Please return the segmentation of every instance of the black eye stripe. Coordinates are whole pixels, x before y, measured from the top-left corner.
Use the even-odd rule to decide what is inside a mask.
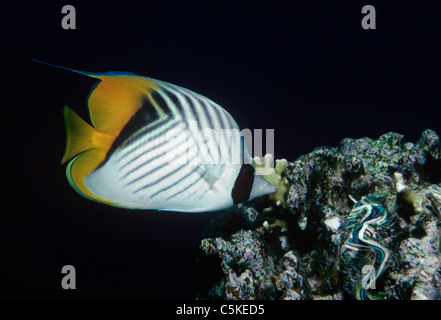
[[[254,180],[254,167],[250,164],[245,164],[245,162],[242,166],[240,171],[237,177],[233,188],[231,193],[233,200],[234,205],[245,202],[249,199],[251,192]]]

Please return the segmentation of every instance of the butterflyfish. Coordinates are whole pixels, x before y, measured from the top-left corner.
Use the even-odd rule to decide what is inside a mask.
[[[116,207],[187,212],[202,212],[220,210],[257,197],[275,192],[277,188],[256,172],[236,122],[226,110],[206,97],[176,85],[126,72],[93,73],[60,67],[97,79],[97,83],[88,96],[87,105],[90,117],[90,125],[69,108],[64,106],[64,116],[67,135],[66,150],[61,163],[68,162],[66,173],[68,181],[74,190],[86,198]]]

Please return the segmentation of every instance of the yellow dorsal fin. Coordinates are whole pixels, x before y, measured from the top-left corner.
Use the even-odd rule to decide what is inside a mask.
[[[88,102],[89,110],[92,124],[97,129],[115,134],[119,133],[134,114],[141,108],[144,98],[149,96],[152,89],[156,89],[158,87],[148,78],[132,75],[93,75],[101,81],[90,94]]]

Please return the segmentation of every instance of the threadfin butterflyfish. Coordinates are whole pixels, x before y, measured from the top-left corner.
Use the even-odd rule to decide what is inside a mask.
[[[96,79],[99,83],[91,90],[87,101],[91,124],[87,123],[68,107],[64,106],[64,117],[67,135],[66,150],[61,163],[68,162],[66,173],[69,184],[81,195],[89,199],[117,207],[188,212],[200,212],[220,210],[265,194],[274,193],[277,188],[262,177],[255,170],[240,133],[238,124],[228,112],[216,103],[201,95],[176,85],[146,77],[124,72],[104,73],[92,73],[61,67]]]

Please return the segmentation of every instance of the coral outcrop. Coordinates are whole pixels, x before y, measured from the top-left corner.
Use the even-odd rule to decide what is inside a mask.
[[[402,134],[388,133],[375,140],[369,138],[355,139],[346,138],[336,147],[320,147],[292,162],[287,162],[284,173],[280,171],[281,161],[276,171],[282,179],[272,178],[281,183],[286,178],[290,185],[283,183],[285,191],[275,197],[263,197],[225,211],[210,223],[203,237],[198,265],[198,299],[353,299],[360,298],[405,299],[440,299],[441,277],[440,229],[441,225],[441,168],[440,139],[434,131],[426,129],[416,143],[406,142]],[[378,199],[366,212],[375,207],[385,209],[380,223],[375,223],[375,214],[368,217],[354,205],[354,200]],[[362,290],[367,284],[366,266],[378,268],[384,253],[387,253],[387,259],[371,282],[366,290]],[[361,250],[347,250],[348,241]]]

